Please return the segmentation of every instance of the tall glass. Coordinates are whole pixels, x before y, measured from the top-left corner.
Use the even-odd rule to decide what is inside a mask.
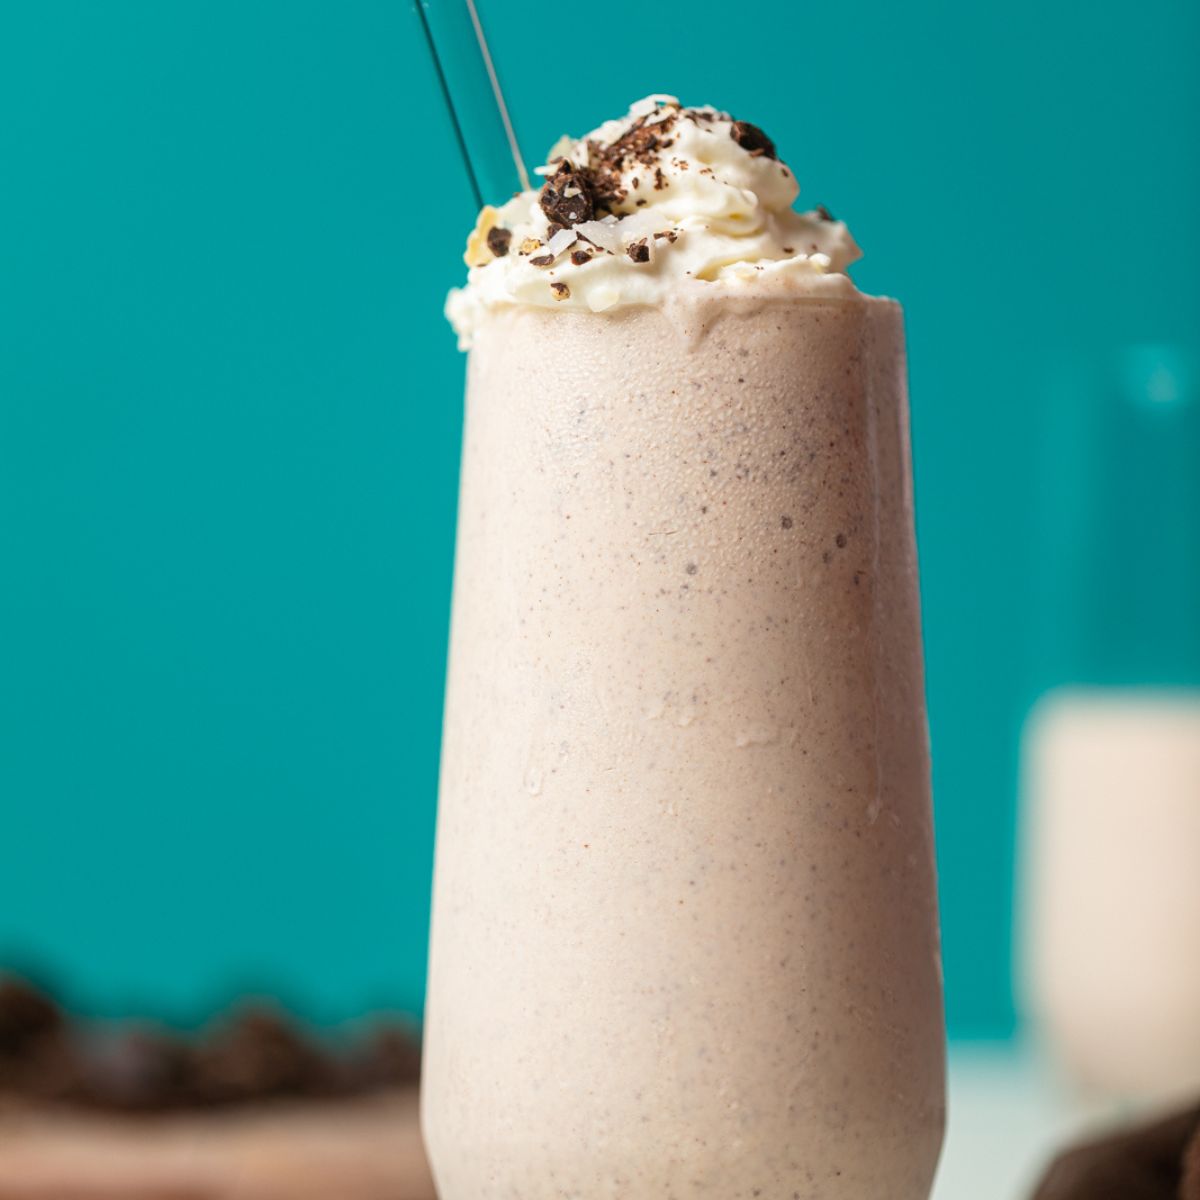
[[[423,1104],[424,1129],[441,1200],[508,1198],[926,1200],[943,1132],[943,1028],[901,309],[857,294],[773,299],[748,292],[743,298],[596,314],[513,307],[490,315],[471,352],[439,820]]]

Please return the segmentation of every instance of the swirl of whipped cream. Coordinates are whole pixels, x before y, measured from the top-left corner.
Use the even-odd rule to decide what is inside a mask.
[[[824,276],[842,276],[861,253],[845,225],[822,208],[802,213],[792,208],[800,190],[793,174],[776,156],[774,145],[760,129],[708,107],[684,108],[673,96],[655,95],[634,104],[625,118],[609,121],[581,139],[561,138],[538,173],[547,179],[542,189],[518,193],[502,207],[484,207],[464,255],[470,269],[466,286],[451,292],[445,308],[464,348],[488,312],[501,306],[526,305],[606,312],[628,306],[660,304],[683,289],[738,290],[758,281],[783,289],[813,290]]]

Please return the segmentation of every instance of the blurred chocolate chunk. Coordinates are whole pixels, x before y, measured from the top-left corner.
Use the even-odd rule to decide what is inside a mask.
[[[181,1039],[148,1027],[136,1027],[85,1040],[82,1049],[82,1091],[78,1098],[98,1107],[129,1111],[159,1111],[185,1106],[191,1095],[194,1064],[191,1048]]]
[[[197,1048],[193,1082],[196,1098],[205,1104],[230,1104],[263,1097],[328,1095],[336,1091],[337,1072],[333,1063],[318,1051],[283,1014],[265,1007],[250,1007],[237,1014],[233,1020],[223,1025]]]
[[[1199,1181],[1184,1183],[1184,1157],[1189,1145],[1200,1131],[1200,1108],[1193,1108],[1132,1129],[1118,1132],[1068,1149],[1053,1161],[1034,1194],[1034,1200],[1200,1200]]]
[[[66,1019],[50,998],[23,982],[0,979],[0,1098],[136,1114],[233,1106],[277,1100],[322,1099],[362,1095],[415,1084],[419,1076],[420,1050],[417,1032],[401,1020],[374,1021],[351,1038],[317,1037],[276,1008],[261,1003],[242,1008],[216,1022],[196,1038],[143,1023],[89,1024]]]
[[[1180,1200],[1200,1200],[1200,1127],[1194,1134],[1185,1153],[1183,1178],[1180,1191]]]
[[[44,995],[22,980],[3,977],[0,981],[0,1057],[13,1057],[26,1052],[35,1043],[60,1033],[63,1027],[63,1018],[57,1006]]]
[[[352,1049],[348,1057],[348,1064],[355,1089],[372,1090],[415,1084],[419,1078],[421,1061],[419,1045],[412,1033],[399,1027],[383,1025],[377,1028]]]

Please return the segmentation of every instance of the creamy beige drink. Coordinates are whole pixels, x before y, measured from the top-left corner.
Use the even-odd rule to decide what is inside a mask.
[[[670,103],[646,105],[580,143],[563,143],[547,188],[485,213],[469,251],[477,263],[450,310],[471,351],[436,877],[423,1102],[426,1139],[441,1200],[508,1198],[925,1200],[936,1162],[943,1124],[943,1037],[901,315],[895,303],[861,296],[842,271],[856,250],[840,222],[791,210],[796,184],[759,129]]]
[[[1088,1099],[1165,1106],[1193,1097],[1200,1084],[1200,697],[1194,691],[1156,692],[1149,689],[1062,689],[1045,698],[1035,710],[1027,732],[1025,894],[1025,993],[1029,1013],[1070,1077]]]

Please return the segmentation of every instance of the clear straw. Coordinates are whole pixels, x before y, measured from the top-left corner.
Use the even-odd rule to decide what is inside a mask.
[[[484,31],[475,0],[414,0],[476,203],[481,208],[486,201],[503,203],[514,191],[530,187],[519,144]]]

